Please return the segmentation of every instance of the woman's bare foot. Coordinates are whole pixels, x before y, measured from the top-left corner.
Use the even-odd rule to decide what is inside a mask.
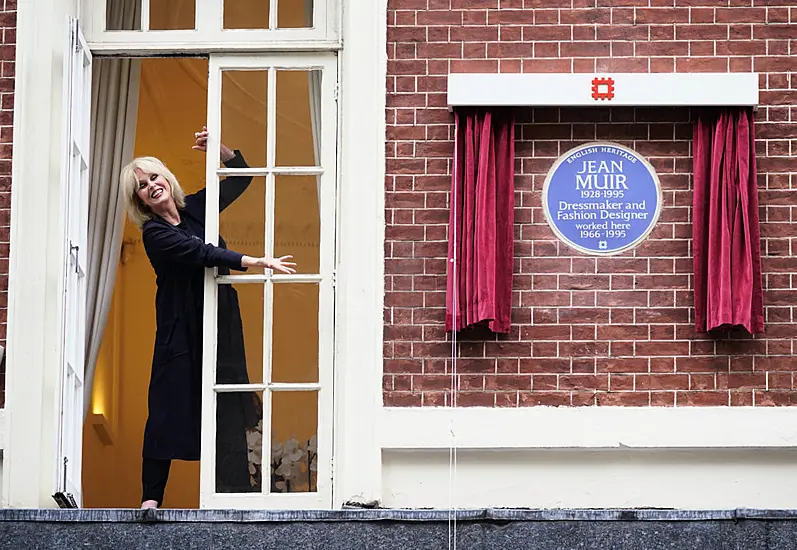
[[[157,501],[153,500],[148,500],[141,503],[141,509],[155,509],[159,506],[158,505]]]

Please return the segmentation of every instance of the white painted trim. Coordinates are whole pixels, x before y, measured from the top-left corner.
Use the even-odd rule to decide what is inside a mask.
[[[121,39],[113,42],[89,42],[89,46],[94,54],[103,55],[145,56],[178,55],[205,55],[213,53],[239,53],[256,52],[260,53],[271,52],[315,52],[336,51],[342,49],[342,44],[341,40],[281,41],[273,40],[269,41],[241,40],[224,42],[198,41],[184,41],[174,42],[164,41],[149,43]]]
[[[473,450],[460,452],[454,474],[450,471],[449,450],[443,449],[423,451],[385,451],[384,456],[384,506],[390,508],[478,509],[483,508],[562,509],[620,508],[699,509],[707,510],[747,508],[768,509],[793,509],[797,500],[797,462],[794,450],[776,449],[655,449]]]
[[[245,284],[270,282],[279,283],[319,283],[323,280],[321,275],[311,274],[289,275],[274,275],[270,273],[265,273],[261,274],[216,276],[216,282],[222,284]],[[273,244],[269,244],[269,250],[273,250]],[[269,242],[267,237],[265,242]]]
[[[149,31],[149,0],[142,3],[141,30],[127,30],[105,31],[105,0],[89,1],[81,12],[81,18],[87,20],[87,39],[93,51],[98,51],[108,47],[118,47],[124,44],[133,45],[133,50],[137,47],[162,48],[194,48],[201,42],[230,52],[229,43],[258,44],[249,48],[263,51],[271,48],[269,44],[278,43],[334,41],[338,39],[337,15],[339,11],[338,0],[316,0],[314,8],[314,27],[277,28],[277,10],[270,10],[270,29],[223,29],[223,13],[222,0],[203,0],[197,3],[195,17],[195,29]],[[287,46],[286,51],[296,49],[292,46]],[[128,53],[125,48],[119,53]]]
[[[384,221],[385,137],[387,0],[352,1],[345,3],[342,33],[347,42],[341,56],[340,82],[341,142],[338,194],[338,239],[336,300],[335,421],[335,456],[333,507],[338,508],[349,501],[368,502],[381,499],[382,470],[378,433],[382,394],[384,271]]]
[[[203,313],[202,410],[201,416],[200,507],[205,507],[206,495],[211,495],[215,492],[216,448],[216,394],[211,390],[216,380],[217,334],[217,312],[218,288],[215,279],[218,269],[205,269]],[[222,76],[218,66],[218,58],[211,57],[209,61],[207,119],[208,137],[206,151],[206,188],[205,233],[207,242],[218,245],[219,219],[219,182],[216,173],[220,151],[221,107],[221,96]]]
[[[642,408],[632,407],[533,407],[508,409],[486,408],[383,408],[380,420],[380,443],[382,449],[447,449],[453,445],[460,449],[560,449],[571,448],[594,449],[625,448],[658,449],[700,448],[797,448],[797,408],[737,407]]]
[[[254,177],[259,176],[266,176],[272,173],[279,175],[299,176],[308,175],[320,175],[325,171],[321,168],[313,167],[309,166],[305,167],[299,166],[289,166],[285,167],[270,167],[248,168],[244,169],[240,168],[230,168],[220,169],[216,171],[218,176],[245,175]]]
[[[757,106],[759,101],[759,78],[757,73],[645,73],[551,74],[541,73],[505,74],[448,74],[448,103],[449,107],[486,105],[493,106],[734,106]],[[608,77],[614,80],[614,98],[610,100],[597,100],[592,97],[592,79]]]
[[[141,4],[141,31],[144,32],[149,31],[150,17],[150,0],[139,0]],[[97,4],[101,4],[103,2],[96,2]]]
[[[63,124],[64,58],[68,53],[68,16],[76,13],[74,2],[53,2],[46,0],[29,0],[19,3],[17,15],[17,48],[14,111],[15,144],[12,165],[11,247],[9,267],[8,344],[6,398],[7,435],[3,463],[3,502],[10,507],[51,507],[56,505],[51,497],[56,488],[54,476],[57,453],[57,440],[61,327],[60,314],[65,249],[63,235],[65,215],[61,189]]]
[[[0,409],[0,455],[2,455],[5,449],[6,445],[7,428],[6,421],[6,412],[4,409]]]

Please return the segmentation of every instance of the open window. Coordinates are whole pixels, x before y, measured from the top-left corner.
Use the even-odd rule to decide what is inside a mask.
[[[97,69],[129,76],[94,81],[97,105],[104,105],[102,87],[117,91],[128,88],[132,108],[114,111],[116,141],[127,133],[128,146],[105,150],[99,124],[94,130],[93,150],[105,158],[124,156],[126,160],[91,185],[116,185],[118,169],[134,156],[153,155],[163,159],[189,194],[207,188],[206,241],[224,238],[229,248],[252,256],[293,254],[300,270],[293,276],[273,276],[260,270],[227,278],[209,270],[205,291],[202,444],[201,462],[173,462],[164,507],[325,508],[332,504],[332,374],[338,117],[336,97],[339,38],[337,0],[178,0],[102,0],[85,5],[82,14],[89,44],[99,59]],[[121,249],[106,255],[119,259],[112,300],[107,300],[107,324],[97,356],[96,376],[85,383],[94,389],[83,432],[85,505],[91,507],[135,507],[140,496],[141,439],[147,414],[147,391],[155,330],[154,302],[155,280],[137,227],[127,223],[121,231]],[[225,378],[230,362],[223,343],[228,322],[216,300],[233,289],[237,297],[244,350],[243,377]],[[232,430],[240,435],[240,422],[229,425],[229,402],[246,411],[243,438],[236,439],[238,465],[243,440],[245,479],[230,475],[230,446],[224,437]],[[254,178],[246,192],[227,209],[219,210],[219,181],[241,172]],[[250,169],[228,169],[218,164],[219,141],[241,151]],[[190,150],[190,135],[206,122],[211,136],[207,157]],[[124,132],[117,125],[125,119]]]
[[[336,64],[334,55],[211,56],[208,95],[208,127],[206,240],[216,242],[220,230],[245,227],[250,241],[241,252],[257,256],[293,255],[298,264],[296,275],[276,275],[269,271],[223,276],[208,270],[205,285],[202,445],[200,494],[202,507],[243,508],[323,508],[331,506],[333,338],[336,156]],[[247,434],[249,482],[245,488],[230,480],[235,445],[229,438],[242,407],[249,411]],[[246,366],[243,376],[224,351],[236,320],[229,318],[224,304],[231,294],[237,294],[243,321]],[[248,158],[249,168],[223,168],[218,165],[219,142],[242,142],[247,133],[256,144]],[[220,179],[238,174],[254,177],[249,200],[225,208]],[[305,114],[290,107],[297,97],[307,97]],[[296,124],[303,116],[306,124]]]
[[[292,254],[298,263],[298,275],[273,277],[261,270],[230,277],[211,277],[214,286],[205,303],[215,303],[217,290],[236,290],[244,348],[243,377],[225,378],[232,361],[224,342],[229,324],[222,311],[205,317],[205,369],[215,377],[206,381],[204,403],[217,407],[203,417],[204,451],[201,462],[173,462],[164,507],[314,508],[331,506],[333,314],[337,137],[336,54],[257,55],[233,56],[220,54],[203,57],[144,58],[133,61],[139,75],[125,81],[138,92],[124,129],[104,133],[134,142],[128,156],[156,155],[173,170],[188,194],[207,188],[208,241],[224,238],[229,248],[252,256]],[[86,507],[133,507],[140,495],[141,439],[147,414],[147,391],[155,330],[154,306],[155,278],[141,240],[140,230],[128,222],[124,228],[114,291],[93,384],[92,402],[84,429]],[[219,212],[219,180],[242,173],[254,178],[243,196]],[[228,169],[218,165],[218,140],[241,151],[250,169]],[[191,134],[207,120],[212,138],[208,156],[191,150]],[[240,456],[243,441],[245,478],[231,474],[231,459]],[[230,422],[230,408],[246,412],[245,424]],[[235,432],[239,453],[231,458],[229,441],[224,437]],[[96,73],[100,73],[121,60],[100,58]],[[116,175],[110,173],[96,185],[115,183]],[[120,104],[108,123],[124,118]],[[97,154],[108,145],[97,138],[94,145]],[[95,104],[103,104],[103,92],[96,88]],[[101,135],[100,116],[95,117],[95,135]],[[226,450],[218,461],[216,449]]]

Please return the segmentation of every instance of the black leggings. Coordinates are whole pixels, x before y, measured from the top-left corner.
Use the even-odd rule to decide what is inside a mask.
[[[142,502],[149,500],[156,500],[159,508],[162,505],[163,497],[168,478],[171,463],[171,459],[159,459],[143,458],[142,469]]]

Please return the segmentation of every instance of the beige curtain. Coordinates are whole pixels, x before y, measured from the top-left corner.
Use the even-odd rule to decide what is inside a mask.
[[[316,166],[320,165],[321,137],[321,130],[320,126],[321,118],[321,81],[322,77],[321,72],[317,70],[309,71],[309,93],[310,113],[315,161]],[[313,0],[304,0],[305,14],[305,24],[309,27],[313,27]],[[317,175],[317,198],[320,206],[320,184],[321,178]]]
[[[91,154],[88,233],[87,312],[86,353],[84,391],[84,413],[88,412],[91,401],[94,373],[111,304],[124,226],[124,199],[118,180],[122,167],[132,159],[134,147],[140,73],[140,61],[132,59],[95,59],[93,65],[91,119]],[[110,28],[128,28],[140,14],[137,1],[125,0],[111,3],[108,19],[118,26]]]

